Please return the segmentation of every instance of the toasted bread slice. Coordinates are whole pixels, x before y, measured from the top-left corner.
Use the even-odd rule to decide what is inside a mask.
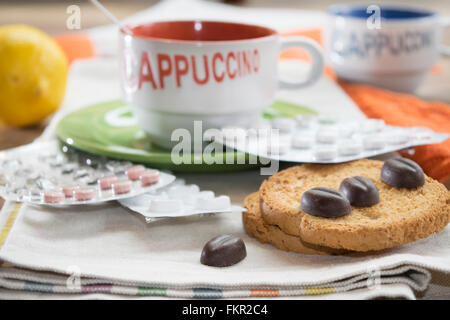
[[[346,253],[346,251],[338,250],[331,248],[327,248],[304,243],[301,238],[283,233],[277,226],[266,224],[261,216],[259,206],[259,194],[256,192],[247,196],[244,201],[243,206],[248,210],[243,213],[243,222],[244,228],[248,234],[263,243],[270,243],[279,249],[286,251],[290,251],[305,254],[341,254]]]
[[[450,217],[450,193],[445,186],[429,177],[426,177],[424,186],[414,189],[399,189],[383,183],[380,178],[380,172],[383,162],[375,160],[363,159],[347,163],[319,165],[314,163],[291,167],[272,176],[262,184],[259,191],[261,215],[266,224],[277,226],[285,233],[301,238],[304,242],[319,246],[363,252],[389,248],[417,240],[441,231],[448,224]],[[323,218],[310,215],[301,210],[300,201],[303,193],[314,187],[327,187],[338,189],[341,182],[345,177],[364,176],[373,181],[379,190],[380,202],[372,207],[352,207],[350,214],[337,218]]]

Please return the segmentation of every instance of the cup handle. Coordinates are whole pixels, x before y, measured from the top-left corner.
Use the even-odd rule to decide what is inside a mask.
[[[309,71],[305,79],[302,79],[298,81],[292,81],[281,79],[280,78],[278,82],[281,89],[294,89],[304,87],[312,84],[317,81],[320,77],[322,75],[325,63],[321,48],[316,42],[308,38],[304,37],[289,37],[281,39],[281,47],[280,51],[290,48],[299,48],[304,50],[308,52],[311,57],[312,63]]]
[[[450,56],[450,45],[447,45],[441,44],[439,48],[440,55],[441,54],[446,56]],[[444,28],[450,27],[450,17],[445,17],[441,23],[443,29]]]

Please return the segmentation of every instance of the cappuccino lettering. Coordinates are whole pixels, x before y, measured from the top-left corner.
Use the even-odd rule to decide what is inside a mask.
[[[155,82],[149,60],[147,52],[143,52],[141,56],[140,68],[139,75],[139,83],[138,88],[141,89],[144,82],[150,82],[154,89],[157,89],[157,86]]]
[[[150,53],[146,51],[142,51],[139,65],[139,81],[138,89],[140,90],[146,83],[156,90],[163,89],[170,81],[178,88],[183,87],[183,79],[187,77],[192,77],[194,83],[201,86],[211,82],[221,83],[228,80],[228,81],[258,73],[260,68],[260,58],[258,49],[233,52],[232,51],[225,54],[218,52],[211,55],[194,56],[194,55],[189,56],[177,54],[172,55],[159,53],[155,55],[155,59],[150,59]]]
[[[193,69],[193,78],[196,83],[200,85],[202,85],[208,82],[209,78],[208,64],[208,60],[206,55],[203,55],[203,63],[204,77],[203,79],[199,79],[197,75],[197,70],[195,56],[191,56],[191,60]]]
[[[356,56],[362,58],[373,56],[379,57],[386,53],[396,55],[413,53],[432,46],[434,43],[433,33],[429,32],[415,31],[407,31],[399,34],[389,34],[381,32],[374,33],[372,32],[357,33],[353,32],[347,34],[339,32],[334,33],[332,42],[341,44],[333,49],[335,53],[336,53],[343,57],[347,57]]]

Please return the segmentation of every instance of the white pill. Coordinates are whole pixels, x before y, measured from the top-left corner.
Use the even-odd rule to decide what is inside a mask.
[[[221,130],[224,141],[228,143],[238,142],[239,143],[245,140],[247,134],[245,129],[240,127],[225,127]]]
[[[196,185],[177,185],[170,187],[168,190],[168,194],[169,198],[174,199],[180,198],[187,194],[196,194],[200,191],[198,186]]]
[[[387,142],[392,145],[399,145],[407,143],[409,140],[409,138],[407,134],[400,132],[395,132],[387,138]]]
[[[213,191],[201,191],[200,193],[199,191],[197,198],[203,200],[210,199],[212,199],[216,196],[215,195]]]
[[[316,125],[317,117],[318,116],[312,115],[297,115],[296,118],[297,125],[301,128],[310,128]]]
[[[336,123],[336,120],[330,117],[326,116],[319,116],[318,119],[317,119],[320,124],[325,125],[332,125]]]
[[[263,137],[267,136],[269,132],[269,130],[262,129],[261,133],[260,130],[260,129],[255,128],[251,128],[247,130],[247,135],[249,139],[254,139],[260,137],[260,136]]]
[[[373,136],[369,136],[364,139],[363,142],[364,148],[367,150],[378,150],[384,148],[384,147],[386,143],[384,136],[374,135]]]
[[[157,199],[168,199],[168,198],[166,193],[158,195],[144,194],[134,197],[122,200],[124,202],[130,205],[131,206],[143,206],[147,207],[151,202],[152,200]]]
[[[340,155],[346,156],[355,155],[359,154],[362,150],[362,145],[352,140],[347,140],[349,141],[344,141],[339,145],[338,150]]]
[[[292,138],[292,147],[294,148],[303,149],[307,149],[311,148],[314,142],[314,138],[312,136],[304,135],[300,133],[301,134],[294,135]]]
[[[190,191],[194,193],[198,193],[200,190],[199,186],[194,184],[189,184],[191,185],[186,185],[188,186]]]
[[[291,132],[295,129],[296,123],[297,122],[293,119],[285,117],[277,117],[272,120],[272,126],[274,129],[278,129],[281,132]]]
[[[371,133],[380,131],[385,127],[385,123],[383,120],[379,119],[367,119],[360,124],[360,131],[364,133]]]
[[[268,141],[267,148],[267,153],[273,155],[280,155],[286,153],[290,150],[290,143],[284,139],[272,139]]]
[[[339,135],[342,137],[347,138],[351,137],[356,130],[354,127],[350,126],[343,126],[339,128]]]
[[[176,213],[181,212],[183,208],[183,204],[181,200],[177,200],[157,199],[152,199],[150,202],[149,210],[152,212],[161,213]]]
[[[256,123],[252,125],[251,124],[251,129],[253,129],[257,131],[261,130],[263,131],[267,131],[271,129],[272,127],[269,121],[265,120],[261,120]]]
[[[185,184],[185,180],[180,178],[178,178],[170,185],[173,186],[179,185],[183,185]]]
[[[197,185],[189,185],[185,186],[174,186],[170,188],[167,192],[169,200],[170,199],[175,200],[179,200],[186,204],[190,205],[194,205],[197,200],[197,198],[199,194],[199,190]]]
[[[194,206],[196,205],[199,193],[195,193],[197,194],[188,194],[183,196],[180,200],[184,202],[183,203],[189,206]]]
[[[223,210],[229,210],[229,209],[231,205],[230,198],[227,196],[218,196],[220,197],[209,199],[201,199],[197,202],[196,209],[201,210],[209,211],[213,211],[217,212]]]
[[[316,134],[316,138],[317,142],[321,143],[332,144],[330,143],[335,143],[337,139],[339,134],[337,130],[333,129],[320,129]]]
[[[314,152],[314,158],[317,160],[331,160],[337,157],[337,152],[336,148],[332,147],[318,147]]]

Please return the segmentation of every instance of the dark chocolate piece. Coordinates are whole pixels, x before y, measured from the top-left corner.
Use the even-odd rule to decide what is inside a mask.
[[[227,234],[215,237],[206,243],[201,254],[200,262],[205,265],[217,267],[225,267],[233,265],[239,262],[245,258],[247,254],[245,245],[242,239],[236,236]]]
[[[372,206],[380,202],[379,194],[378,190],[376,186],[372,181],[365,177],[361,176],[353,176],[355,177],[345,178],[341,183],[339,189],[345,196],[349,201],[351,205],[359,207],[367,207]]]
[[[351,210],[350,203],[346,197],[339,191],[334,189],[323,187],[317,187],[309,190],[304,193],[301,200],[301,209],[305,212],[312,215],[320,217],[331,218],[340,217],[350,213]]]
[[[411,189],[416,188],[422,186],[425,182],[425,178],[424,173],[422,169],[418,164],[413,161],[409,159],[403,158],[396,158],[386,161],[383,165],[381,171],[381,180],[385,183],[391,186],[399,188],[404,188]]]

